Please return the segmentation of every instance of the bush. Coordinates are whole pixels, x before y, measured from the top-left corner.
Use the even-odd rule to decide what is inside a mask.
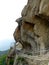
[[[12,65],[13,65],[14,59],[13,58],[9,60],[9,64]]]
[[[28,65],[28,63],[25,59],[25,58],[22,57],[18,57],[16,63],[17,61],[16,65]]]

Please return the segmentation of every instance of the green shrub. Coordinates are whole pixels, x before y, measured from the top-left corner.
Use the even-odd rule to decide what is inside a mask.
[[[13,65],[14,59],[13,58],[9,60],[9,64],[12,65]]]
[[[28,65],[28,63],[25,59],[25,58],[22,57],[18,57],[16,63],[17,61],[16,65]]]

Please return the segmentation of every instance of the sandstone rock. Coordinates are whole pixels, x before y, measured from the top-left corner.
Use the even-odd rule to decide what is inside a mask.
[[[17,42],[19,43],[16,45],[16,50],[21,50],[23,48],[21,44],[22,43]]]
[[[15,46],[16,54],[14,61],[14,65],[48,65],[49,57],[49,53],[48,55],[49,49],[49,0],[28,0],[28,1],[27,5],[23,8],[22,13],[21,12],[22,17],[17,19],[16,21],[18,24],[18,26],[15,31],[13,35],[14,35],[14,38],[16,42],[19,42],[18,46]],[[26,59],[24,60],[26,60],[28,64],[27,64],[23,63],[25,64],[21,63],[21,61],[18,62],[17,59],[18,57],[22,57]]]
[[[39,11],[39,14],[41,14],[45,16],[49,16],[49,0],[41,0]]]
[[[26,43],[25,47],[27,44],[29,45],[30,44],[30,46],[32,46],[32,49],[33,47],[36,48],[36,43],[34,39],[34,29],[33,28],[34,27],[34,24],[31,24],[31,25],[29,23],[23,23],[21,27],[21,39],[22,39],[22,41],[24,41]],[[35,47],[34,47],[35,46]]]
[[[14,35],[14,40],[15,38],[16,42],[19,42],[20,40],[20,32],[19,27],[17,27],[13,35]]]
[[[44,19],[44,15],[43,18],[41,15],[41,18],[39,14],[40,14],[40,11],[42,16],[42,10],[43,10],[42,7],[43,9],[46,5],[47,4],[48,5],[47,3],[48,1],[48,0],[47,1],[46,3],[46,1],[44,0],[37,0],[39,1],[35,0],[28,0],[28,3],[27,4],[22,11],[22,17],[18,19],[17,18],[18,26],[18,30],[17,28],[14,34],[14,36],[15,40],[20,42],[20,40],[23,47],[24,48],[32,48],[34,51],[36,48],[36,52],[38,50],[39,52],[42,48],[42,50],[47,49],[48,49],[49,45],[48,42],[49,44],[49,35],[48,37],[49,33],[49,25],[48,21]],[[46,15],[46,14],[45,13],[45,15]],[[44,4],[44,3],[45,3],[45,4]]]
[[[49,40],[49,35],[48,37],[49,33],[49,23],[46,23],[46,21],[42,21],[39,23],[35,24],[34,29],[35,34],[39,35],[39,37],[41,37],[43,42],[45,45],[46,49],[47,49],[49,45],[47,47],[47,45],[49,42],[48,38]],[[40,41],[39,43],[41,43]],[[38,32],[37,33],[37,31],[38,31]]]
[[[49,20],[49,0],[37,0],[39,1],[35,0],[28,0],[28,3],[27,4],[22,11],[22,16],[26,16],[29,17],[29,18],[34,16],[37,15],[42,18],[48,20]]]
[[[28,6],[26,5],[23,9],[21,14],[22,16],[26,16],[29,5]]]
[[[39,8],[41,0],[28,0],[28,4],[26,5],[22,11],[22,16],[30,16],[31,17],[38,14],[39,10]]]
[[[16,20],[16,21],[20,26],[22,23],[23,18],[21,17],[17,19]]]

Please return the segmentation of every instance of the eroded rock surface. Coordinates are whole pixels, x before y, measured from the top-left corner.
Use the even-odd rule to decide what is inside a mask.
[[[22,11],[21,15],[22,13],[22,17],[18,19],[17,18],[18,26],[18,27],[19,28],[15,30],[14,37],[16,40],[17,41],[19,41],[18,36],[20,39],[20,41],[23,47],[23,48],[27,48],[27,47],[32,49],[33,50],[37,49],[36,50],[36,51],[41,49],[48,49],[49,43],[48,45],[49,41],[49,35],[48,37],[49,33],[49,23],[48,19],[43,18],[46,16],[46,17],[49,16],[48,12],[49,13],[48,9],[49,10],[48,8],[49,6],[48,7],[49,1],[49,0],[45,1],[47,0],[28,0],[28,3],[27,4]],[[43,48],[41,48],[41,44],[43,47]],[[18,34],[17,32],[19,30]],[[44,9],[45,8],[47,9]],[[43,16],[42,17],[42,15],[43,15]],[[20,34],[19,35],[19,33],[20,33]],[[27,45],[27,46],[26,47],[26,45]],[[45,46],[43,46],[43,45],[44,45]],[[38,48],[39,46],[39,49]]]
[[[24,8],[21,13],[22,17],[17,19],[16,22],[18,23],[18,27],[16,29],[14,33],[14,38],[16,42],[20,42],[21,46],[22,44],[22,49],[18,51],[20,52],[18,54],[16,51],[16,57],[14,63],[14,65],[19,65],[17,64],[16,63],[17,59],[16,58],[20,56],[21,57],[26,58],[26,60],[28,63],[28,65],[40,65],[38,64],[42,65],[45,64],[43,65],[47,65],[48,62],[49,61],[49,55],[48,57],[45,57],[48,53],[49,51],[49,0],[28,0],[28,2],[26,6]],[[42,57],[38,57],[38,55],[40,56]],[[30,62],[31,63],[28,62],[29,60]],[[26,65],[25,62],[24,65]],[[35,59],[36,57],[36,61]],[[46,60],[47,60],[48,60],[47,62]],[[43,56],[44,55],[44,58]]]

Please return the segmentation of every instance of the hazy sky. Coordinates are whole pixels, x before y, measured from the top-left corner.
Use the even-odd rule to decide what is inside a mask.
[[[16,27],[17,27],[17,23],[14,21],[18,18],[21,17],[21,12],[23,8],[27,2],[27,0],[0,0],[0,41],[6,39],[13,39],[13,33]],[[2,44],[3,43],[0,43],[0,47]]]

